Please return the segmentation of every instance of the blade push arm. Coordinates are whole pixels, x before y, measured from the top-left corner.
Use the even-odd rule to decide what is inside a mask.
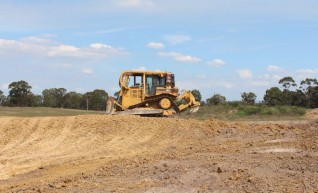
[[[179,96],[177,100],[178,100],[178,101],[183,99],[187,102],[186,104],[182,104],[179,106],[179,110],[182,111],[189,107],[191,108],[190,111],[190,113],[194,113],[194,112],[198,111],[198,110],[200,106],[200,102],[196,101],[194,96],[193,95],[190,91],[187,91],[183,90],[181,95]]]

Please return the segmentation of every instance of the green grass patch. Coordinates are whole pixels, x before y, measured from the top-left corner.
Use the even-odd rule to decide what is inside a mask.
[[[230,105],[208,106],[201,106],[198,112],[194,114],[188,115],[185,113],[182,114],[182,117],[188,118],[203,119],[207,119],[214,118],[228,120],[263,120],[267,121],[274,120],[301,120],[305,114],[307,110],[305,108],[290,106],[281,106],[271,107],[263,105],[244,105],[240,104],[235,106]]]
[[[218,106],[201,106],[198,112],[190,115],[185,112],[181,113],[181,117],[185,118],[204,119],[209,119],[211,118],[227,120],[287,120],[302,119],[302,116],[306,113],[306,109],[298,107],[284,106],[275,107],[271,107],[259,105],[239,105],[234,107],[230,105],[220,105]],[[105,111],[89,111],[83,110],[65,109],[57,108],[35,107],[0,107],[0,116],[6,116],[29,117],[37,117],[60,116],[71,116],[89,114],[105,114]]]
[[[70,116],[88,114],[103,114],[106,112],[102,111],[91,111],[81,110],[67,109],[57,108],[37,107],[0,107],[0,116],[8,116],[27,117],[38,117],[57,116]]]
[[[307,110],[301,107],[289,106],[279,106],[271,107],[263,105],[242,105],[238,107],[238,109],[237,114],[241,116],[260,115],[268,116],[273,115],[290,115],[301,116],[305,114]]]
[[[185,118],[204,119],[214,118],[219,119],[227,119],[227,120],[231,119],[235,119],[239,117],[235,112],[237,111],[236,108],[234,108],[228,105],[219,105],[215,106],[201,106],[198,112],[193,114],[187,114],[187,111],[184,112],[180,115]]]

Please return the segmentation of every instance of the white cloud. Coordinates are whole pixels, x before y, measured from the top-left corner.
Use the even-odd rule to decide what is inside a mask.
[[[69,70],[78,72],[79,71],[83,73],[84,74],[94,74],[94,70],[92,68],[82,65],[72,64],[68,63],[64,63],[62,64],[56,64],[52,65],[53,67],[58,69],[61,70],[65,71],[66,70],[71,71]]]
[[[0,39],[0,50],[4,51],[3,50],[3,48],[7,48],[8,49],[16,47],[20,47],[22,45],[18,43],[20,42],[18,42],[13,40],[10,40]]]
[[[253,81],[250,83],[254,86],[259,87],[269,87],[270,85],[271,84],[267,81],[261,80],[257,81]]]
[[[297,73],[307,75],[313,75],[318,74],[318,70],[308,69],[300,69],[302,70],[298,70]]]
[[[100,43],[93,43],[95,44],[91,44],[90,47],[94,49],[113,49],[111,46]]]
[[[65,64],[56,65],[59,67],[67,69],[73,69],[74,67],[74,65],[69,63],[63,63]]]
[[[273,74],[265,74],[260,78],[265,78],[265,79],[277,81],[281,79],[283,77],[281,75]]]
[[[227,89],[233,88],[235,85],[229,82],[221,82],[220,81],[219,86],[223,87]]]
[[[217,67],[221,67],[225,65],[226,63],[226,62],[220,59],[215,59],[209,62],[208,63],[209,66]]]
[[[87,36],[87,35],[91,36],[95,35],[110,34],[115,34],[123,32],[126,32],[132,30],[141,29],[137,27],[122,27],[120,28],[113,28],[101,30],[92,31],[88,32],[80,32],[76,33],[76,35],[81,36]]]
[[[115,3],[118,6],[125,8],[151,8],[155,6],[154,2],[150,0],[116,0]]]
[[[164,37],[170,44],[174,45],[183,43],[191,40],[191,37],[187,35],[168,35]]]
[[[165,47],[164,44],[157,42],[149,42],[147,45],[147,47],[155,49],[163,49]]]
[[[85,74],[93,74],[94,72],[95,71],[90,72],[90,68],[84,65],[80,64],[63,63],[56,63],[51,65],[49,65],[55,68],[59,70],[77,71],[79,71]],[[85,64],[88,65],[90,64]]]
[[[295,72],[292,74],[288,74],[288,76],[292,76],[296,81],[299,80],[297,81],[305,80],[307,78],[317,78],[318,74],[318,69],[311,69],[307,68],[309,69],[300,69]]]
[[[157,69],[152,70],[150,69],[147,70],[146,67],[142,66],[140,67],[132,70],[135,71],[150,71],[159,72],[163,72],[161,70]]]
[[[191,78],[189,78],[186,80],[179,80],[177,83],[178,88],[181,89],[191,90],[194,89],[205,89],[212,90],[210,89],[220,88],[231,89],[235,87],[235,83],[225,80],[221,80],[209,79],[212,77],[201,77],[195,76]],[[203,81],[207,83],[206,84],[202,84]]]
[[[85,91],[83,88],[79,87],[77,88],[75,88],[74,91],[80,93],[86,92]]]
[[[126,53],[123,49],[110,47],[111,46],[100,43],[93,43],[86,47],[78,47],[71,45],[67,45],[47,39],[32,36],[30,37],[26,37],[19,40],[12,40],[0,39],[0,55],[3,55],[3,57],[20,57],[22,53],[29,57],[32,56],[41,57],[39,58],[47,57],[51,58],[64,57],[92,59],[98,59],[107,57],[112,56],[121,55]]]
[[[49,38],[55,37],[51,35],[45,35],[43,36],[38,37],[36,36],[30,36],[22,38],[21,41],[22,42],[26,44],[26,43],[30,44],[41,45],[45,45],[54,44],[54,42]]]
[[[48,56],[52,57],[59,56],[74,56],[76,57],[79,53],[80,49],[74,46],[64,45],[59,45],[61,46],[54,47],[50,47],[48,52]]]
[[[180,53],[172,52],[158,52],[159,56],[164,57],[171,57],[175,59],[176,61],[181,62],[192,63],[196,63],[201,62],[201,59],[193,56],[188,55],[184,55]]]
[[[100,43],[99,43],[90,44],[90,45],[88,49],[83,48],[88,52],[92,52],[94,54],[106,54],[107,56],[111,55],[116,56],[114,55],[119,55],[126,54],[126,50],[125,52],[122,48],[115,48],[109,45],[104,44]]]
[[[214,42],[224,40],[225,38],[225,36],[215,36],[213,37],[207,37],[199,38],[197,42],[200,43]]]
[[[271,65],[270,64],[267,68],[268,71],[273,72],[281,70],[281,68],[277,66]]]
[[[240,69],[242,70],[238,70],[238,73],[239,77],[244,79],[251,78],[253,76],[251,71],[247,69]]]
[[[82,73],[87,74],[94,74],[94,70],[90,68],[84,67],[86,68],[82,68],[81,71]]]
[[[32,42],[31,43],[29,39],[25,39],[21,41],[12,40],[0,39],[0,55],[7,56],[11,56],[13,55],[22,53],[27,54],[34,54],[45,55],[45,50],[46,52],[45,46],[40,45],[38,40]]]
[[[143,66],[140,67],[136,69],[132,69],[135,71],[146,71],[146,68]]]
[[[0,88],[3,89],[8,89],[9,83],[5,83],[1,84],[1,87]]]

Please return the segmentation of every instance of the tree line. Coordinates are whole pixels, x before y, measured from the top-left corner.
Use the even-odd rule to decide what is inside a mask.
[[[40,107],[38,106],[57,108],[82,109],[97,110],[105,110],[108,97],[108,93],[104,90],[100,89],[96,89],[90,92],[83,94],[73,91],[69,92],[64,88],[52,88],[43,90],[41,95],[38,95],[31,92],[31,86],[26,81],[20,80],[22,81],[13,82],[8,86],[9,92],[9,96],[4,96],[3,92],[0,90],[0,106]],[[259,103],[269,106],[295,106],[309,108],[318,108],[318,81],[314,78],[307,78],[301,81],[298,85],[292,77],[288,76],[279,80],[279,87],[272,87],[266,90],[263,100]],[[215,94],[203,102],[200,91],[195,89],[191,91],[197,101],[201,101],[202,105],[238,104],[254,105],[257,97],[255,93],[251,92],[245,92],[241,93],[242,101],[227,101],[225,97],[220,94]]]
[[[4,106],[19,107],[46,107],[59,108],[78,109],[101,110],[106,110],[106,102],[108,98],[108,93],[104,90],[100,89],[96,89],[90,92],[83,94],[73,91],[69,92],[64,88],[52,88],[43,90],[41,95],[34,94],[31,90],[32,86],[25,81],[21,80],[22,81],[13,82],[8,86],[9,92],[8,96],[4,96],[2,91],[0,89],[0,105]]]
[[[269,106],[294,106],[308,108],[318,108],[318,83],[317,79],[313,78],[307,78],[304,80],[302,80],[298,85],[292,77],[288,76],[279,80],[278,84],[281,86],[277,87],[272,87],[266,90],[265,94],[262,101],[259,103]],[[209,105],[232,104],[246,104],[250,105],[254,105],[257,97],[255,93],[251,92],[244,92],[240,94],[242,99],[241,101],[227,101],[225,97],[220,94],[215,94],[211,97],[206,99],[207,100],[200,103],[203,105]],[[195,90],[195,92],[192,92],[195,96],[197,98],[199,90]]]

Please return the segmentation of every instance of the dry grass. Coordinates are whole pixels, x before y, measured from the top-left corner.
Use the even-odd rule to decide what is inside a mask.
[[[67,109],[57,108],[37,107],[0,107],[0,116],[6,116],[25,117],[39,117],[58,116],[71,116],[87,114],[103,114],[106,112],[102,111],[91,111],[81,110]]]

